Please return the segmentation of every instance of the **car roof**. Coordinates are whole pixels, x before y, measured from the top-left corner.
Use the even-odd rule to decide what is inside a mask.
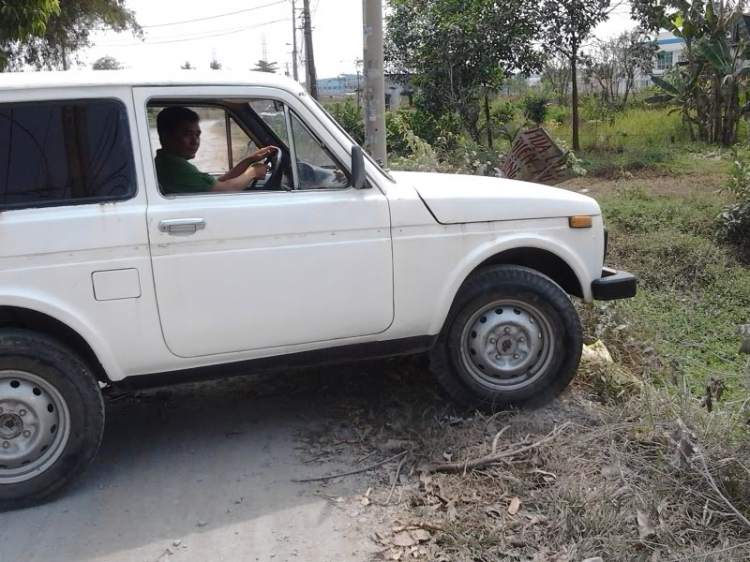
[[[189,70],[150,72],[127,70],[107,70],[99,71],[85,70],[87,71],[13,72],[0,73],[0,90],[14,90],[48,88],[77,88],[119,86],[133,87],[142,86],[204,86],[215,85],[238,86],[258,86],[275,87],[295,91],[302,90],[301,85],[286,77],[270,73],[247,71],[219,71],[209,70],[205,71]]]

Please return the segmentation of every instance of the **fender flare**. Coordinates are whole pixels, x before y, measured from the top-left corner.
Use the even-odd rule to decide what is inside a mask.
[[[520,236],[510,235],[492,240],[476,247],[458,263],[447,280],[439,297],[438,302],[442,304],[436,310],[430,325],[430,334],[440,333],[457,294],[463,284],[472,272],[489,259],[506,251],[522,248],[532,248],[546,251],[556,256],[565,262],[572,270],[578,280],[585,300],[591,300],[591,280],[584,264],[570,248],[563,244],[540,235],[527,234]]]

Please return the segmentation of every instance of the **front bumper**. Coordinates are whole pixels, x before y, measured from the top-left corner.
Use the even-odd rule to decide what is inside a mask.
[[[635,297],[637,290],[637,278],[631,273],[624,271],[619,271],[609,268],[603,268],[601,278],[594,280],[591,285],[594,300],[608,301]]]

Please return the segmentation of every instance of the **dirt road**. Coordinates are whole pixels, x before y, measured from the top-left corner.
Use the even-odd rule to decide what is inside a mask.
[[[328,421],[326,388],[342,386],[342,377],[357,376],[340,368],[187,386],[126,396],[108,404],[105,437],[99,456],[82,482],[60,499],[48,505],[0,514],[0,561],[5,562],[46,562],[89,561],[128,562],[249,561],[253,562],[369,560],[375,545],[369,539],[373,524],[358,517],[357,505],[349,502],[361,481],[349,478],[329,485],[291,483],[292,478],[320,475],[351,467],[353,451],[331,457],[324,455],[310,456],[316,449],[301,441],[299,433],[312,431]]]

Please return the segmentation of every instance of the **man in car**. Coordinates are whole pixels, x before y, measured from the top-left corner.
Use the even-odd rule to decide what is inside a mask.
[[[249,186],[252,181],[264,179],[267,173],[267,167],[258,162],[278,151],[276,147],[271,146],[260,149],[244,159],[231,170],[218,178],[201,171],[188,161],[194,158],[200,146],[200,119],[197,113],[185,107],[174,106],[163,109],[157,117],[157,129],[162,149],[157,150],[155,161],[157,175],[162,191],[166,194],[189,194],[213,192],[227,192],[240,191]]]

